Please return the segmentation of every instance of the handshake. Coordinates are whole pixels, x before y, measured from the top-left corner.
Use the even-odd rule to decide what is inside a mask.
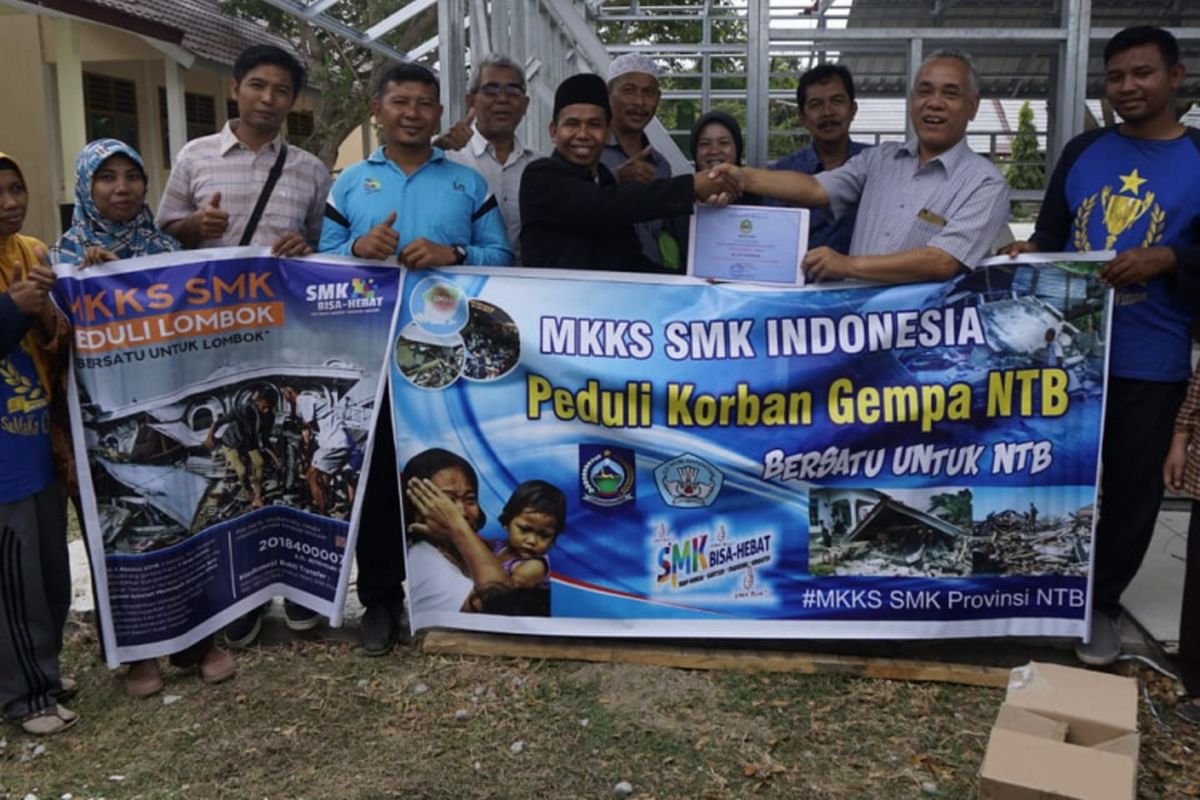
[[[696,173],[694,179],[694,194],[698,201],[715,206],[725,206],[734,202],[745,190],[745,177],[740,167],[728,163],[718,165],[709,170]]]

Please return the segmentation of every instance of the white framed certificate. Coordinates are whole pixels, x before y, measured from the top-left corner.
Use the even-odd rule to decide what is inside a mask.
[[[808,209],[733,205],[722,208],[697,204],[691,217],[688,250],[688,275],[715,280],[798,286],[805,284],[801,262],[807,250],[809,215]]]

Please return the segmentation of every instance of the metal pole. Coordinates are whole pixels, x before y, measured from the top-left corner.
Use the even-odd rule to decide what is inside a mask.
[[[443,126],[447,128],[464,117],[465,110],[464,90],[466,86],[465,71],[465,48],[464,25],[465,13],[464,0],[438,0],[438,21],[439,31],[438,44],[441,102],[443,106]]]
[[[706,48],[701,59],[701,114],[706,113],[711,109],[711,58]],[[711,0],[704,0],[702,27],[702,45],[706,46],[712,44],[712,25],[710,17],[711,9]]]
[[[750,0],[748,8],[747,53],[747,120],[748,134],[746,161],[752,165],[763,165],[768,160],[769,110],[769,58],[770,24],[769,3],[764,0]]]
[[[471,56],[472,63],[493,51],[488,14],[485,0],[470,0],[470,22]]]
[[[915,83],[923,57],[923,38],[914,38],[909,41],[908,74],[906,88],[906,97],[910,94]],[[911,139],[915,137],[915,130],[912,123],[911,116],[907,111],[906,106],[905,121],[906,138]]]
[[[1068,0],[1064,6],[1064,26],[1067,30],[1067,39],[1059,49],[1060,59],[1058,105],[1054,115],[1055,122],[1052,139],[1053,147],[1048,163],[1056,161],[1068,141],[1083,131],[1086,114],[1087,71],[1090,39],[1091,15],[1091,0]]]

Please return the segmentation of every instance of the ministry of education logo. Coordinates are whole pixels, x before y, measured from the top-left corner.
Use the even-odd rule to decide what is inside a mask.
[[[753,228],[753,224],[750,219],[742,219],[739,224],[739,228],[742,234],[748,234],[752,232]]]
[[[579,449],[581,501],[600,508],[614,508],[636,499],[636,454],[629,449],[604,445],[594,445],[580,444]]]
[[[711,506],[719,494],[723,485],[724,476],[717,468],[700,457],[690,454],[682,454],[658,466],[654,472],[655,481],[661,498],[668,506],[682,508],[699,508]]]

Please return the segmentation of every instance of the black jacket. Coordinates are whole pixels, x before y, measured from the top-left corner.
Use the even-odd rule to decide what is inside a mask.
[[[5,357],[17,347],[28,332],[32,323],[30,318],[23,314],[12,299],[6,292],[0,295],[0,358]]]
[[[523,175],[520,190],[522,262],[526,266],[636,272],[669,272],[649,262],[642,254],[633,226],[637,222],[692,213],[694,177],[687,175],[638,184],[618,184],[609,169],[599,164],[596,177],[586,168],[571,164],[557,153],[529,164]]]

